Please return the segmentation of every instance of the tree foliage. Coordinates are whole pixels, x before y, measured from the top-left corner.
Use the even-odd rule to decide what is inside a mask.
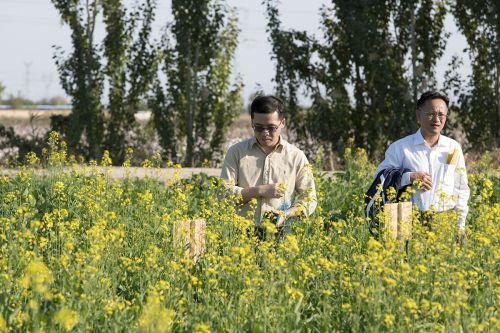
[[[479,150],[497,148],[500,143],[500,39],[500,2],[491,0],[468,1],[462,0],[451,1],[451,7],[460,31],[465,35],[468,45],[472,66],[472,74],[469,81],[463,89],[454,89],[454,93],[459,97],[457,109],[460,113],[464,127],[469,143]]]
[[[0,102],[2,102],[3,96],[3,94],[5,90],[5,86],[0,82]]]
[[[112,159],[117,163],[123,162],[126,147],[133,145],[136,126],[134,116],[141,99],[147,92],[157,69],[158,53],[151,39],[151,27],[154,20],[154,11],[157,3],[153,0],[146,0],[132,11],[127,11],[122,0],[90,1],[69,0],[53,0],[53,4],[59,11],[62,19],[71,28],[73,49],[69,57],[59,48],[55,58],[63,88],[72,100],[73,108],[71,116],[66,120],[60,120],[61,128],[68,139],[70,148],[90,158],[95,158],[100,155],[104,147],[110,150]],[[102,42],[95,41],[94,32],[100,13],[107,33]],[[106,106],[101,103],[105,85],[109,87],[108,95],[109,101]],[[105,107],[108,112],[104,113]]]
[[[287,101],[291,117],[292,127],[298,131],[298,138],[315,139],[329,147],[341,150],[349,138],[353,138],[356,145],[366,147],[371,154],[380,153],[388,142],[414,130],[414,96],[435,84],[433,69],[445,46],[443,26],[445,11],[444,5],[430,0],[410,1],[388,0],[384,1],[364,0],[358,1],[332,0],[330,6],[323,6],[320,12],[323,37],[319,39],[304,32],[282,29],[276,0],[265,0],[268,19],[268,30],[273,49],[273,56],[276,62],[276,75],[277,93]],[[302,109],[297,106],[298,94],[301,88],[312,101],[311,108]]]
[[[60,14],[62,21],[68,25],[71,30],[71,39],[73,48],[71,54],[67,56],[61,48],[57,47],[58,55],[55,56],[61,83],[63,88],[72,101],[73,109],[69,118],[65,134],[70,148],[89,157],[94,158],[100,154],[103,140],[104,128],[104,121],[101,100],[104,78],[101,68],[101,56],[98,48],[94,40],[94,34],[99,8],[99,1],[89,1],[83,2],[72,0],[51,0]]]
[[[109,103],[108,107],[109,119],[107,126],[105,145],[115,163],[121,164],[125,157],[127,147],[134,146],[134,134],[137,129],[134,115],[138,108],[141,98],[148,92],[151,83],[156,73],[159,57],[159,52],[151,41],[151,30],[154,19],[155,1],[147,0],[138,7],[134,12],[128,13],[121,0],[107,0],[102,3],[103,9],[103,17],[107,32],[104,42],[104,54],[107,61],[105,69],[109,84]]]
[[[172,5],[174,20],[165,39],[164,46],[165,58],[162,69],[165,83],[159,78],[156,83],[150,105],[153,112],[155,125],[166,157],[173,161],[182,162],[187,166],[197,165],[206,160],[216,161],[220,154],[227,127],[239,112],[241,107],[240,94],[242,84],[238,82],[231,86],[232,61],[237,44],[238,32],[237,21],[235,11],[229,11],[223,2],[211,0],[187,1],[173,0]]]

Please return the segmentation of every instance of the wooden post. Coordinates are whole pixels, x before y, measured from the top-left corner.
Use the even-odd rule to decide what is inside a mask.
[[[203,219],[199,219],[190,221],[191,231],[191,239],[190,256],[197,262],[205,250],[205,233],[206,221]]]
[[[185,256],[195,260],[195,261],[199,260],[205,249],[205,233],[206,221],[203,219],[198,219],[194,220],[174,221],[173,238],[174,247],[183,251]]]
[[[399,203],[392,203],[384,205],[384,221],[386,232],[390,235],[395,239],[402,240],[407,240],[410,236],[412,228],[412,223],[411,219],[412,215],[412,202],[401,202]]]
[[[397,230],[399,240],[408,240],[411,234],[412,230],[412,202],[399,202],[398,205],[398,232]]]
[[[384,204],[384,221],[386,232],[395,239],[397,238],[398,226],[398,204],[396,203],[392,203],[388,204]]]

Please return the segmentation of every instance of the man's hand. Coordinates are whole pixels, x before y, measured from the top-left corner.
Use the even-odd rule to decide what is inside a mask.
[[[259,188],[259,193],[261,197],[270,198],[279,198],[283,197],[285,193],[285,189],[283,186],[279,186],[279,184],[267,184],[265,185],[260,185]]]
[[[276,224],[276,227],[280,227],[284,225],[287,220],[293,218],[299,218],[305,216],[304,208],[301,206],[292,206],[292,207],[286,210],[287,211],[278,212],[279,215],[278,220]]]
[[[276,225],[277,228],[284,226],[286,219],[287,219],[286,212],[281,212],[279,213],[278,214],[278,219]]]
[[[284,196],[286,190],[285,186],[278,184],[268,184],[264,185],[259,185],[252,187],[242,189],[241,194],[243,198],[243,203],[246,203],[252,199],[261,197],[266,198],[280,198]]]
[[[456,243],[459,245],[463,245],[464,242],[466,237],[466,233],[464,229],[459,229],[455,237]]]
[[[417,182],[420,183],[420,189],[424,191],[429,191],[432,187],[432,181],[431,174],[421,171],[416,171],[418,172],[414,172],[410,173],[410,180],[413,185],[414,180],[415,181],[419,181]]]

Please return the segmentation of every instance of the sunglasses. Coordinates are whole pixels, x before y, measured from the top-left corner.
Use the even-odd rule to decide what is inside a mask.
[[[269,133],[274,133],[279,129],[279,125],[269,126],[264,126],[253,124],[252,125],[253,130],[260,133],[267,131]]]

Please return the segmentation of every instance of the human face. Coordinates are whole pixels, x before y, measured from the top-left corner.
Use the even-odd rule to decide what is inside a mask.
[[[266,148],[271,148],[278,144],[282,128],[284,127],[285,121],[284,119],[280,119],[277,111],[272,113],[254,113],[252,121],[252,126],[254,130],[255,136],[260,145]]]
[[[418,109],[416,113],[417,117],[417,120],[421,127],[422,134],[424,138],[428,136],[434,136],[439,135],[443,128],[446,122],[446,118],[448,114],[448,109],[445,102],[440,99],[430,99],[425,102],[420,109]]]

